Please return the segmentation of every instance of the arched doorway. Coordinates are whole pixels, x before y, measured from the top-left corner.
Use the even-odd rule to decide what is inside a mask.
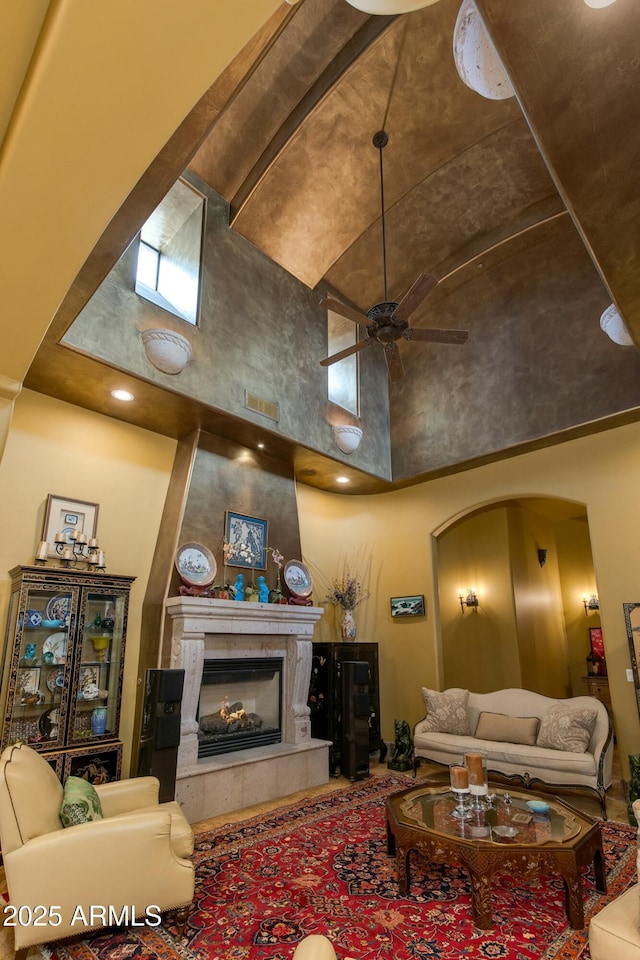
[[[443,686],[458,686],[481,692],[507,687],[524,687],[555,698],[585,694],[586,658],[590,650],[589,627],[600,626],[599,610],[591,610],[586,616],[582,597],[597,593],[586,509],[583,504],[547,497],[529,497],[504,500],[471,510],[436,533],[436,546]],[[466,606],[466,599],[471,589],[477,593],[478,607]]]

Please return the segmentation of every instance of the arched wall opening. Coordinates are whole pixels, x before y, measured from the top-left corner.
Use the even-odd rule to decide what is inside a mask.
[[[585,504],[546,496],[529,496],[498,501],[472,508],[434,532],[440,631],[440,658],[443,688],[456,686],[482,693],[506,687],[524,687],[554,698],[585,694],[586,658],[590,650],[589,627],[600,627],[599,611],[585,612],[583,597],[598,594]],[[470,591],[476,591],[478,607],[465,605]]]

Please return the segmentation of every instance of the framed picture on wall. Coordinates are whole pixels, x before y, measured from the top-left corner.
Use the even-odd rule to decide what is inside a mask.
[[[84,533],[88,539],[96,537],[99,504],[71,499],[65,497],[48,494],[43,529],[42,540],[48,543],[48,557],[56,557],[55,540],[57,535],[61,534],[66,541],[70,542],[69,534],[74,530],[78,533]]]
[[[603,636],[602,628],[598,627],[589,628],[589,632],[591,652],[593,656],[601,659],[605,659]]]
[[[395,618],[415,616],[425,616],[425,602],[424,595],[414,595],[416,596],[394,597],[390,598],[391,612],[391,616]]]
[[[227,511],[225,527],[225,539],[228,546],[227,565],[231,566],[262,570],[266,569],[267,563],[267,521],[265,520]]]

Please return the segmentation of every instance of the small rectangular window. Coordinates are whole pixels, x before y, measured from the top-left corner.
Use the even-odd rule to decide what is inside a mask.
[[[136,293],[177,316],[193,324],[197,324],[200,295],[202,247],[205,211],[205,197],[184,180],[178,180],[142,228],[138,248],[138,260],[135,287]]]
[[[136,275],[137,281],[154,290],[157,290],[158,282],[158,272],[160,255],[158,251],[140,240],[138,252],[138,261]]]
[[[328,377],[328,399],[359,417],[358,360],[358,356],[355,354],[327,367]],[[351,346],[356,344],[358,327],[352,322],[328,310],[327,315],[328,347],[328,355],[332,355]]]

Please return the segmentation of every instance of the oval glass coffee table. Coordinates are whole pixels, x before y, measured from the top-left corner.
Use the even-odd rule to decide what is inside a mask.
[[[483,930],[492,927],[491,896],[491,879],[498,874],[515,874],[530,880],[544,874],[558,873],[565,882],[567,916],[571,927],[579,929],[585,926],[580,868],[593,863],[597,890],[607,892],[600,823],[557,798],[542,797],[532,792],[509,791],[489,785],[493,802],[487,809],[475,812],[469,820],[459,820],[451,815],[458,802],[448,787],[422,784],[391,795],[386,802],[387,846],[389,855],[396,858],[399,893],[404,896],[410,888],[410,855],[413,850],[435,863],[459,864],[468,872],[471,882],[474,923]],[[548,803],[548,812],[533,813],[526,802],[534,800]]]

